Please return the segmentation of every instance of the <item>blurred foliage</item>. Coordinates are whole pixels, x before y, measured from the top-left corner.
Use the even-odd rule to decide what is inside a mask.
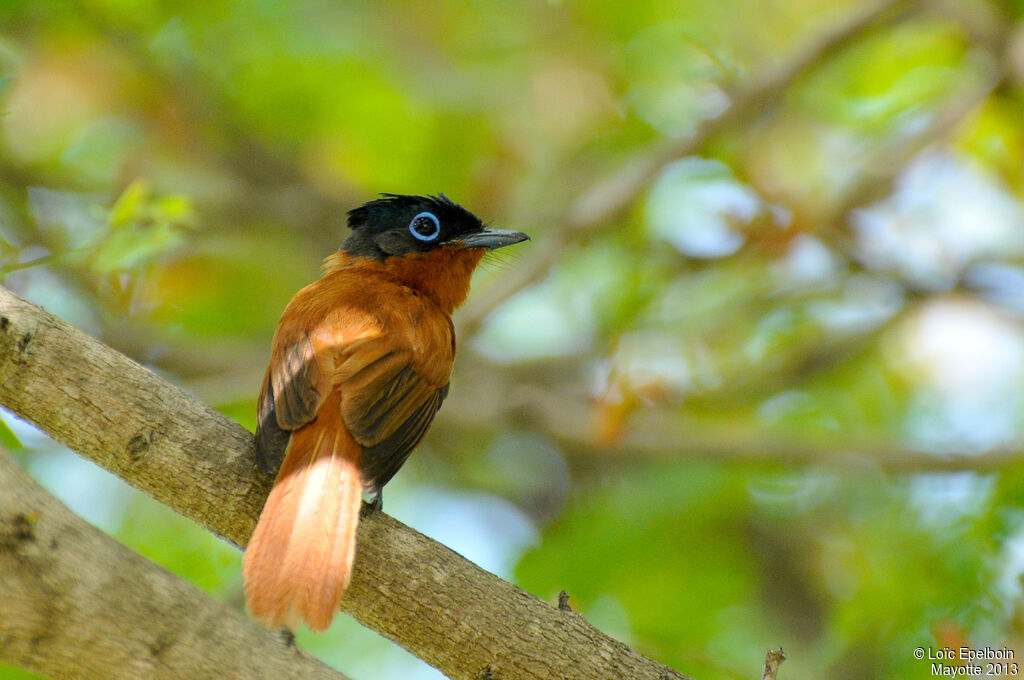
[[[431,435],[389,489],[389,511],[552,603],[561,589],[593,624],[699,680],[757,677],[767,647],[786,648],[780,678],[931,678],[931,664],[913,658],[914,647],[1005,646],[1024,656],[1024,392],[1024,5],[1017,1],[905,2],[816,53],[768,99],[738,97],[795,60],[816,37],[864,12],[865,3],[786,0],[489,3],[184,0],[2,0],[0,4],[0,281],[172,379],[250,428],[270,338],[284,304],[346,235],[344,212],[381,192],[446,193],[493,223],[528,231],[534,241],[484,263],[470,299],[501,299],[493,313],[464,312],[454,387]],[[0,443],[72,508],[141,553],[241,608],[238,552],[3,414]],[[355,677],[438,677],[400,650],[344,619],[323,637],[300,633],[299,643]],[[640,160],[660,157],[658,170],[617,209],[570,229],[578,198],[621,191]],[[708,136],[705,125],[739,101],[755,107]],[[693,154],[664,155],[664,146],[695,138]],[[0,678],[31,677],[2,667]]]

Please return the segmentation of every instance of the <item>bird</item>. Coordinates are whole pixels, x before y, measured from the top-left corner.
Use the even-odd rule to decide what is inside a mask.
[[[382,506],[382,490],[426,434],[447,393],[457,344],[451,314],[468,296],[472,273],[486,252],[530,239],[522,232],[487,227],[477,216],[442,194],[424,196],[385,194],[348,212],[349,234],[338,250],[324,259],[322,277],[299,291],[284,310],[272,340],[270,361],[262,384],[257,407],[256,464],[267,477],[277,475],[242,559],[246,598],[250,614],[271,627],[295,630],[303,623],[318,633],[329,627],[351,578],[360,512],[366,496],[374,509]]]

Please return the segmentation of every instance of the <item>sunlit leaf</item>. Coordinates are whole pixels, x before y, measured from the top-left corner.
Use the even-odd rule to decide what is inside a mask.
[[[0,446],[10,452],[18,451],[22,449],[22,444],[18,438],[6,423],[3,418],[0,418]]]
[[[143,207],[144,203],[148,198],[150,190],[147,181],[140,177],[129,184],[111,208],[109,219],[111,227],[116,230],[123,227],[131,221],[137,218]]]

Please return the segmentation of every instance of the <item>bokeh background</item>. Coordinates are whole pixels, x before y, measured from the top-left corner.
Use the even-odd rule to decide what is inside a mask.
[[[602,630],[700,680],[759,677],[766,647],[786,648],[785,679],[931,677],[929,664],[913,658],[915,646],[1006,646],[1024,658],[1024,1],[659,0],[383,2],[192,0],[0,0],[0,282],[180,384],[251,429],[271,335],[283,306],[346,236],[345,211],[383,192],[445,193],[496,225],[528,231],[534,240],[486,262],[457,321],[461,346],[450,395],[429,437],[389,488],[387,511],[549,602],[566,589],[573,605]],[[1,412],[0,443],[73,509],[130,547],[242,608],[239,552]],[[328,634],[299,636],[299,643],[355,678],[440,678],[394,645],[342,617]],[[33,676],[0,667],[4,680]]]

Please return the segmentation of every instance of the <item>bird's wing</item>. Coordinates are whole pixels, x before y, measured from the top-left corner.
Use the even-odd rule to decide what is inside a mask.
[[[283,324],[275,338],[271,361],[260,397],[257,445],[261,469],[273,474],[283,458],[291,431],[313,420],[327,395],[335,388],[340,393],[343,422],[353,437],[363,448],[361,467],[365,484],[372,490],[378,490],[394,475],[428,429],[445,396],[454,354],[453,330],[447,316],[414,297],[399,296],[383,309],[370,310],[352,305],[335,304],[311,328],[290,334]]]
[[[454,355],[454,334],[449,318],[438,310],[423,306],[422,301],[412,300],[406,314],[390,314],[384,335],[365,339],[344,357],[335,374],[342,397],[342,417],[353,438],[363,447],[361,466],[364,483],[371,492],[378,491],[391,479],[426,433],[446,394]]]
[[[273,347],[270,364],[267,369],[259,397],[256,439],[257,459],[260,468],[265,474],[273,475],[281,465],[292,431],[313,420],[328,391],[328,386],[323,384],[322,372],[318,363],[308,334],[302,332],[293,340],[277,339],[284,335],[279,328]]]
[[[257,461],[261,470],[268,475],[274,475],[282,463],[292,431],[313,420],[329,391],[309,336],[305,331],[287,333],[291,329],[281,326],[275,336],[270,359],[258,400],[256,441]]]

